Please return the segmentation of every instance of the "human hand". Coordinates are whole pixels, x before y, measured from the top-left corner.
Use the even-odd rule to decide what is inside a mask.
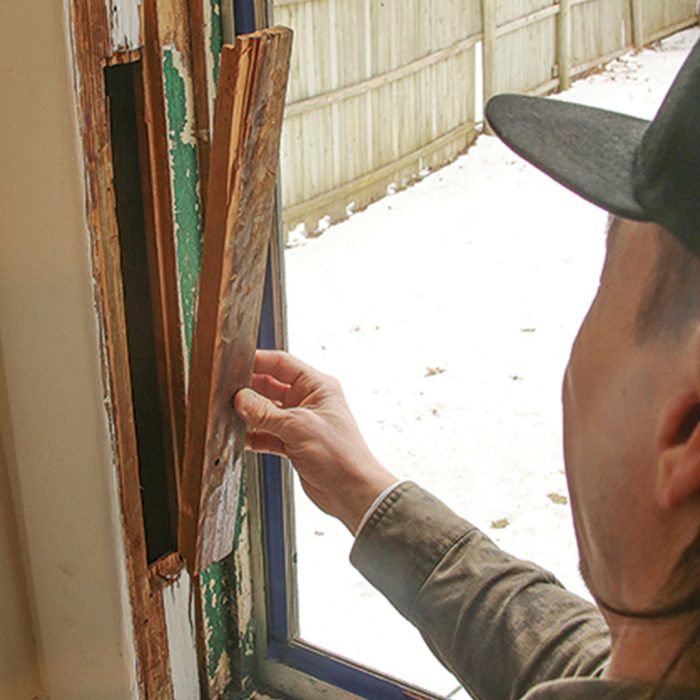
[[[280,351],[259,350],[256,354],[251,389],[245,387],[236,394],[234,401],[236,411],[247,426],[246,447],[255,451],[284,455],[290,459],[298,473],[304,490],[314,503],[324,511],[338,518],[355,534],[363,515],[380,492],[398,480],[374,458],[367,446],[349,409],[337,380],[321,373],[292,356]]]

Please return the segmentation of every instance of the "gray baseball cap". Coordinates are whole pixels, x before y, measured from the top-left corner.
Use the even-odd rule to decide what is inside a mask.
[[[544,98],[505,94],[495,96],[487,103],[486,116],[493,130],[512,150],[563,185],[593,203],[613,214],[627,219],[656,222],[678,238],[692,252],[700,257],[700,41],[698,41],[682,66],[654,119],[649,121],[605,110]]]

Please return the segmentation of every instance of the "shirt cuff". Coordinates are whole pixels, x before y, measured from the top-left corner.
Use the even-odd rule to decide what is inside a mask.
[[[377,496],[364,514],[355,533],[356,538],[359,536],[367,522],[384,499],[398,487],[398,486],[407,481],[406,479],[400,479],[386,488]]]
[[[366,522],[363,529],[355,539],[350,555],[350,561],[368,581],[386,595],[403,615],[411,619],[411,607],[416,595],[437,564],[453,546],[459,540],[475,530],[474,526],[459,517],[434,497],[410,481],[405,481],[384,498]]]

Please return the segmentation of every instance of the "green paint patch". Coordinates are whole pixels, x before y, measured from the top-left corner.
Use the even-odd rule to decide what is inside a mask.
[[[203,594],[207,652],[207,671],[210,682],[221,678],[222,660],[229,664],[229,671],[233,674],[235,669],[236,685],[253,673],[254,637],[252,620],[239,621],[239,606],[236,601],[241,594],[236,559],[245,517],[245,486],[241,483],[241,492],[238,504],[233,554],[222,561],[211,565],[201,574],[201,583]]]
[[[220,0],[210,0],[211,6],[211,28],[209,40],[209,48],[212,60],[213,81],[215,86],[218,84],[219,70],[219,59],[223,41],[222,36],[222,30],[221,7]]]
[[[236,643],[236,632],[231,614],[231,589],[227,574],[227,567],[225,562],[220,562],[210,566],[207,570],[202,573],[200,579],[203,591],[204,613],[206,632],[207,656],[207,672],[210,680],[214,680],[219,673],[221,659],[225,657],[229,659],[235,651]]]
[[[181,56],[174,47],[165,47],[163,54],[163,67],[173,199],[173,210],[180,300],[183,323],[183,338],[188,357],[191,352],[201,261],[203,224],[194,117],[194,102],[191,77],[185,69]],[[245,484],[241,482],[241,493],[238,502],[233,554],[203,571],[199,579],[202,591],[206,650],[206,666],[209,684],[226,698],[247,697],[246,687],[254,671],[255,636],[253,620],[248,606],[239,604],[248,593],[243,590],[240,559],[236,555],[245,543],[241,541],[246,510]],[[212,77],[215,86],[218,80],[222,33],[220,0],[209,0],[211,9],[211,24],[208,44],[212,59]]]
[[[168,141],[171,169],[174,217],[180,300],[182,314],[184,339],[188,354],[191,349],[192,336],[201,261],[202,221],[202,210],[199,186],[199,176],[193,113],[194,109],[190,78],[185,73],[180,54],[173,48],[165,47],[163,58],[163,69],[167,114]]]

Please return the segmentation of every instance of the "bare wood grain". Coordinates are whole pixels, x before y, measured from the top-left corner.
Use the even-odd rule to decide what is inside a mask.
[[[190,570],[195,574],[232,552],[244,443],[244,428],[233,412],[232,395],[250,381],[262,298],[266,255],[273,227],[279,144],[291,46],[291,30],[274,28],[239,37],[234,45],[223,47],[214,121],[214,138],[211,153],[200,289],[191,361],[179,527],[179,547]]]
[[[645,43],[644,28],[644,5],[642,0],[631,0],[631,5],[633,42],[635,48],[639,50],[642,49]]]
[[[560,10],[557,25],[557,63],[560,83],[558,88],[563,91],[569,88],[571,83],[571,15],[570,0],[559,0]]]
[[[497,56],[497,6],[490,0],[482,0],[481,4],[483,25],[482,34],[482,80],[483,104],[486,105],[491,96],[495,93],[496,86]],[[486,133],[491,133],[488,123],[484,121],[484,129]]]

